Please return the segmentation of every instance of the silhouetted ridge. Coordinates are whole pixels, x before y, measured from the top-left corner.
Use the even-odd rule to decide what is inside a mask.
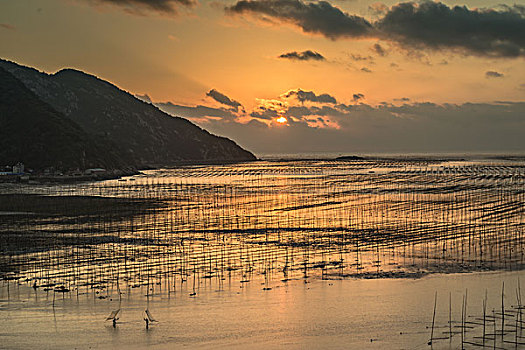
[[[117,146],[119,158],[127,165],[136,167],[165,166],[187,161],[206,162],[255,160],[254,155],[238,146],[231,140],[213,135],[202,129],[185,119],[168,115],[152,105],[144,102],[114,85],[95,76],[73,69],[64,69],[51,75],[18,65],[16,63],[0,60],[0,66],[11,72],[42,100],[77,124],[88,134],[99,139]]]
[[[97,142],[85,132],[82,128],[41,100],[21,82],[0,66],[0,165],[12,165],[20,161],[37,170],[52,167],[59,169],[65,169],[103,167],[108,169],[121,168],[125,166],[120,160],[110,144],[103,142]]]

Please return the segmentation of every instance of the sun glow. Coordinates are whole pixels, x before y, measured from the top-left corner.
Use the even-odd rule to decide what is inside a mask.
[[[280,124],[285,124],[287,122],[287,118],[283,117],[285,116],[280,116],[279,118],[275,119],[276,122]]]

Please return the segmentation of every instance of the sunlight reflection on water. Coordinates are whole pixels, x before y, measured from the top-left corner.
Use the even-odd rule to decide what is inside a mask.
[[[433,292],[453,285],[458,296],[460,282],[478,289],[493,277],[499,281],[507,274],[442,275],[410,280],[434,273],[523,269],[524,163],[471,162],[459,164],[425,160],[260,162],[221,166],[197,166],[145,171],[142,175],[104,182],[69,185],[15,186],[11,206],[1,212],[15,212],[0,223],[3,250],[0,265],[8,282],[3,282],[0,299],[7,329],[2,335],[17,349],[36,341],[20,328],[29,325],[46,343],[65,348],[93,343],[94,347],[166,346],[241,347],[278,346],[326,348],[351,344],[355,348],[391,348],[425,344],[429,334],[424,327],[431,317]],[[156,317],[165,320],[146,333],[132,333],[143,326],[139,316],[146,304],[157,312]],[[119,299],[124,311],[118,330],[108,325],[100,336],[100,319],[111,311]],[[77,340],[64,340],[66,327]],[[50,318],[50,302],[55,304],[52,322],[43,321]],[[45,195],[24,198],[22,194]]]

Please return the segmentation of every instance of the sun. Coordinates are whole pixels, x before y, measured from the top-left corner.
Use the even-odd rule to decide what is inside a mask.
[[[283,116],[278,117],[280,118],[275,119],[276,122],[280,124],[285,124],[287,122],[287,118]]]

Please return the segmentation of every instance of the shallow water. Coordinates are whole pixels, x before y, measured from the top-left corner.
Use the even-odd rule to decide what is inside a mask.
[[[19,195],[11,204],[2,203],[0,268],[5,279],[0,289],[0,348],[141,348],[147,345],[160,348],[344,348],[399,349],[428,348],[435,291],[439,297],[434,338],[447,337],[450,293],[452,321],[459,322],[464,295],[468,294],[467,316],[480,316],[483,297],[488,292],[488,310],[500,308],[502,283],[505,282],[504,308],[512,315],[503,324],[507,334],[495,340],[501,347],[510,344],[512,335],[521,342],[521,331],[512,333],[506,323],[518,318],[517,279],[523,272],[502,272],[524,269],[525,162],[521,161],[368,160],[353,162],[320,161],[262,162],[221,166],[198,166],[147,171],[141,175],[96,183],[3,186],[1,192]],[[461,344],[455,322],[453,339],[434,339],[433,348],[456,348]],[[142,314],[147,307],[160,322],[145,330]],[[120,306],[122,313],[116,329],[104,318]],[[479,324],[465,334],[465,339],[479,344]],[[498,271],[464,274],[454,272]]]
[[[438,303],[435,335],[439,336],[448,329],[449,292],[452,298],[452,319],[456,321],[461,319],[461,299],[468,289],[468,315],[482,315],[482,300],[488,291],[488,310],[500,307],[502,281],[505,282],[505,306],[516,305],[516,289],[518,278],[525,279],[523,272],[492,272],[463,274],[437,274],[418,279],[352,279],[329,281],[315,279],[306,284],[301,280],[274,283],[271,290],[263,290],[259,280],[243,284],[236,282],[226,283],[221,292],[209,281],[204,281],[196,297],[190,297],[188,289],[168,295],[166,291],[158,291],[147,300],[144,289],[126,291],[120,303],[122,311],[116,328],[103,320],[111,311],[119,308],[118,296],[114,290],[107,293],[112,299],[97,299],[93,293],[77,296],[73,293],[56,297],[54,309],[51,293],[36,291],[26,285],[11,284],[8,299],[6,285],[2,285],[0,297],[0,337],[3,348],[15,349],[128,348],[141,348],[148,346],[155,348],[263,348],[324,349],[328,348],[375,349],[426,349],[430,334],[435,290],[438,294]],[[458,348],[461,336],[455,334],[452,343],[448,340],[434,340],[434,349]],[[147,306],[159,322],[153,324],[147,331],[141,314]]]

